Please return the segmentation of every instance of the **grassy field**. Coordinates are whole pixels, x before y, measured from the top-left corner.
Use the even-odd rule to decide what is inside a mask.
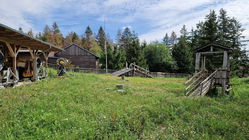
[[[127,78],[128,81],[121,81],[119,78],[108,75],[80,74],[76,74],[59,78],[55,77],[49,78],[33,83],[11,89],[0,90],[0,139],[77,139],[226,139],[237,140],[249,139],[249,79],[233,79],[233,92],[228,96],[190,98],[184,96],[184,83],[185,79],[175,78],[155,78],[151,79],[141,78]],[[125,92],[118,92],[115,88],[116,84],[122,84],[126,85]]]

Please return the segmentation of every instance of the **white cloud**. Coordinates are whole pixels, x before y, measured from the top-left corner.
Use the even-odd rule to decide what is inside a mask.
[[[48,14],[49,14],[50,9],[52,9],[57,2],[58,4],[58,0],[38,0],[34,1],[30,0],[0,0],[0,23],[6,24],[7,25],[13,28],[17,28],[21,27],[26,31],[32,28],[34,29],[32,24],[31,21],[29,21],[27,17],[24,17],[28,15],[43,17]]]
[[[213,9],[217,11],[221,8],[223,8],[228,11],[228,15],[237,18],[242,24],[244,28],[248,30],[244,31],[244,35],[249,38],[249,13],[248,15],[249,9],[249,0],[224,0],[218,1],[206,0],[202,1],[194,0],[187,1],[183,0],[177,0],[175,1],[165,1],[157,5],[162,5],[164,6],[154,7],[152,5],[149,11],[144,10],[143,14],[149,19],[154,21],[153,26],[155,28],[139,37],[143,40],[151,41],[156,40],[161,40],[166,32],[170,34],[172,30],[179,32],[179,29],[185,24],[190,29],[196,25],[199,21],[204,19],[205,15],[209,14],[209,10]],[[164,12],[166,14],[158,14]],[[198,7],[204,7],[199,9]]]
[[[173,30],[178,32],[184,23],[189,30],[196,25],[199,21],[204,19],[205,15],[208,14],[210,9],[215,9],[217,12],[221,7],[228,11],[228,15],[236,17],[244,26],[244,28],[249,29],[249,0],[135,0],[137,1],[131,0],[34,0],[0,0],[0,22],[14,28],[22,27],[26,31],[32,28],[36,31],[34,23],[28,19],[30,15],[43,20],[42,27],[46,24],[50,24],[58,19],[64,21],[60,24],[67,25],[74,25],[74,23],[80,24],[77,18],[72,20],[70,19],[74,16],[81,18],[94,18],[95,21],[103,22],[104,17],[107,22],[112,22],[115,24],[119,24],[122,28],[125,24],[134,27],[138,26],[141,24],[146,24],[148,31],[140,35],[140,39],[149,41],[161,40],[166,32],[170,34]],[[249,30],[245,30],[244,34],[249,40]]]

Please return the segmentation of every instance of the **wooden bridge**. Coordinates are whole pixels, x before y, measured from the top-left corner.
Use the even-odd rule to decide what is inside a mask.
[[[147,70],[139,66],[134,64],[135,63],[131,63],[130,66],[115,72],[111,75],[116,76],[125,76],[123,75],[130,76],[139,76],[152,78],[153,76],[149,74],[151,73]]]
[[[196,49],[196,55],[195,70],[196,72],[193,77],[192,77],[185,83],[186,87],[186,95],[189,96],[203,96],[207,94],[211,88],[218,86],[221,86],[223,94],[227,93],[231,89],[230,86],[230,72],[229,55],[230,49],[219,45],[211,44],[206,46]],[[206,67],[206,57],[210,56],[212,57],[216,56],[217,57],[223,56],[223,62],[219,63],[221,66],[216,67],[215,70],[208,70]],[[213,62],[211,61],[211,63],[215,63]]]

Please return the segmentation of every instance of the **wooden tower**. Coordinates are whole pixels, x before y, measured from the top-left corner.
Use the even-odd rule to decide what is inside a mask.
[[[230,90],[230,71],[229,54],[232,50],[228,48],[220,45],[212,44],[210,44],[205,46],[195,49],[196,54],[195,65],[195,75],[186,82],[187,87],[186,90],[186,94],[190,96],[202,96],[206,94],[213,86],[221,86],[222,88],[222,93],[224,94]],[[212,65],[212,68],[210,68],[210,65]]]

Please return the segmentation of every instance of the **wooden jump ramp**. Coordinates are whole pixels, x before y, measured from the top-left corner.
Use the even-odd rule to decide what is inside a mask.
[[[135,63],[131,63],[130,66],[120,70],[113,73],[111,74],[114,76],[118,76],[116,77],[123,76],[139,76],[151,78],[154,76],[150,75],[149,71],[139,66],[134,64]]]

